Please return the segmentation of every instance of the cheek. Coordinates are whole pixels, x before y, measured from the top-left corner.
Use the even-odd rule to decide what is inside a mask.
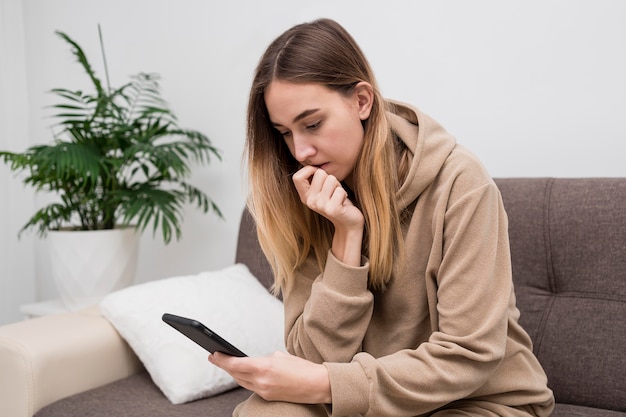
[[[346,152],[346,156],[349,156],[353,158],[359,153],[363,145],[364,139],[364,130],[360,120],[355,120],[351,125],[346,127],[343,134],[344,142],[344,148]]]
[[[362,146],[364,135],[364,129],[361,121],[357,113],[351,108],[345,107],[341,115],[340,119],[342,122],[335,126],[334,132],[335,140],[339,140],[340,145],[337,146],[346,152],[346,157],[355,152],[355,148],[360,150]]]

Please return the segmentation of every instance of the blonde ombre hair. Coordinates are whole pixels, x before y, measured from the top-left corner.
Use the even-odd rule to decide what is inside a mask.
[[[250,93],[247,117],[246,161],[248,169],[249,194],[248,207],[256,222],[259,242],[273,270],[275,278],[274,291],[280,291],[291,283],[295,272],[312,253],[315,257],[320,269],[324,266],[333,236],[333,227],[330,221],[303,205],[290,177],[301,167],[289,151],[283,139],[270,121],[264,98],[265,91],[273,80],[318,84],[348,96],[357,84],[364,81],[372,86],[374,94],[373,106],[369,118],[364,121],[364,144],[353,172],[355,187],[352,199],[355,205],[361,209],[365,218],[365,228],[362,253],[370,259],[369,285],[374,288],[383,288],[390,277],[394,263],[402,253],[402,239],[399,216],[395,196],[399,186],[396,145],[386,118],[386,104],[380,93],[368,62],[358,45],[343,27],[328,18],[295,26],[285,32],[270,44],[257,66]]]

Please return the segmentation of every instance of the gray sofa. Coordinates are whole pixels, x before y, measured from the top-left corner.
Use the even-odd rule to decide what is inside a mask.
[[[521,322],[534,340],[534,350],[546,371],[557,401],[554,416],[626,416],[626,241],[626,178],[589,179],[519,178],[497,180],[508,213],[514,278]],[[90,375],[84,389],[68,381],[74,394],[53,402],[64,394],[46,395],[37,391],[36,381],[25,387],[36,392],[30,395],[6,398],[1,389],[9,384],[0,378],[0,416],[5,417],[22,417],[2,413],[4,401],[29,401],[25,408],[20,404],[15,409],[27,409],[37,417],[58,417],[229,416],[235,405],[251,394],[240,388],[211,398],[182,405],[171,405],[159,391],[122,341],[116,340],[105,350],[99,343],[100,355],[115,349],[123,353],[101,359],[111,361],[108,367],[122,369],[100,379]],[[236,261],[246,263],[254,274],[267,286],[271,283],[271,275],[258,247],[251,219],[244,213],[240,229]],[[45,367],[31,378],[45,377],[62,384],[71,379],[66,375],[54,374]],[[71,375],[90,372],[89,362],[85,361],[84,370],[74,370],[68,363],[61,366]],[[5,337],[28,337],[32,332],[12,330],[4,332]],[[116,334],[98,317],[91,317],[112,337]],[[18,360],[29,361],[29,353],[22,351]],[[66,317],[65,321],[75,323],[79,319]],[[115,382],[95,387],[108,379]],[[0,345],[4,331],[0,327]],[[29,339],[25,346],[35,345]],[[0,349],[0,356],[8,353]]]

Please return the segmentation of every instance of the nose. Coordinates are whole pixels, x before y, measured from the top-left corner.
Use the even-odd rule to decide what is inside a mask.
[[[303,163],[316,154],[316,150],[315,146],[311,142],[301,135],[297,135],[293,134],[293,151],[294,157],[298,162]]]

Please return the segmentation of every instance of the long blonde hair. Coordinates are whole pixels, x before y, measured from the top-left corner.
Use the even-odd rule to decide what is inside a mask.
[[[257,66],[250,93],[247,117],[246,161],[248,168],[249,195],[248,207],[256,222],[260,244],[273,270],[275,278],[274,290],[279,291],[291,282],[298,267],[313,253],[321,271],[332,243],[333,226],[327,219],[310,210],[301,203],[290,176],[299,169],[299,164],[290,153],[281,136],[271,124],[264,99],[264,93],[272,81],[277,80],[299,83],[316,83],[348,96],[359,82],[368,82],[374,89],[374,100],[370,116],[364,123],[364,145],[353,171],[355,185],[353,202],[364,212],[365,229],[363,252],[370,260],[369,286],[381,289],[390,278],[394,263],[402,253],[402,239],[399,216],[395,196],[399,186],[394,140],[385,115],[387,109],[368,62],[358,45],[345,29],[330,19],[321,19],[316,21],[295,26],[285,32],[270,44]]]

